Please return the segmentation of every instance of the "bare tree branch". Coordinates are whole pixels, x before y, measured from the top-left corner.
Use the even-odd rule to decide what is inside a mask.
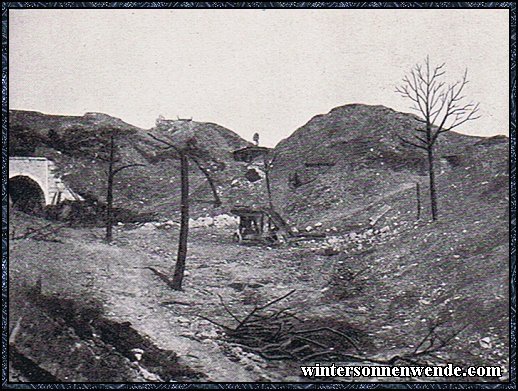
[[[439,134],[449,131],[469,121],[478,119],[479,105],[471,102],[466,104],[460,103],[466,98],[463,94],[465,87],[469,82],[467,78],[468,72],[466,68],[461,79],[447,86],[440,78],[445,74],[444,68],[445,63],[432,67],[428,56],[423,65],[417,64],[412,68],[408,75],[404,76],[402,85],[396,87],[396,92],[403,97],[411,100],[414,104],[411,108],[423,116],[416,121],[424,123],[430,128],[435,126],[436,130],[431,133],[426,144],[430,147],[434,144]]]
[[[421,149],[426,150],[427,150],[427,148],[426,146],[417,144],[409,141],[398,135],[396,136],[404,143]]]
[[[147,134],[152,138],[155,140],[164,144],[170,148],[164,148],[167,149],[171,148],[173,149],[177,152],[178,152],[179,154],[180,150],[178,147],[171,143],[167,141],[157,137],[152,134],[153,133],[148,132]]]
[[[418,136],[419,135],[414,135],[414,137],[425,145],[427,145],[428,141],[423,138]]]
[[[222,205],[222,204],[221,200],[217,191],[217,188],[211,176],[209,171],[205,168],[197,158],[190,154],[189,155],[189,156],[193,161],[206,178],[208,182],[212,192],[214,200],[214,206],[218,207]]]

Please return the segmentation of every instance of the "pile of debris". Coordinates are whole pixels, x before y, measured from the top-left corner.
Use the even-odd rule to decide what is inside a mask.
[[[214,227],[218,228],[235,227],[238,225],[238,217],[227,214],[221,214],[213,217],[209,216],[203,216],[196,219],[189,219],[189,226],[192,228],[203,228]]]
[[[59,238],[59,233],[64,227],[64,225],[58,225],[51,223],[46,224],[32,227],[27,227],[21,232],[17,232],[16,226],[12,226],[10,230],[10,240],[25,240],[30,239],[40,241],[54,242],[59,243],[63,243]]]
[[[351,327],[336,329],[328,326],[316,325],[315,322],[305,321],[298,317],[292,308],[288,307],[277,309],[272,308],[277,304],[292,295],[296,290],[292,290],[286,294],[260,306],[256,306],[241,319],[225,303],[220,296],[220,300],[224,310],[233,320],[237,325],[229,326],[203,316],[200,317],[224,329],[227,340],[247,351],[254,353],[268,360],[294,360],[302,362],[318,358],[323,360],[340,358],[351,352],[360,353],[359,345],[361,333]]]

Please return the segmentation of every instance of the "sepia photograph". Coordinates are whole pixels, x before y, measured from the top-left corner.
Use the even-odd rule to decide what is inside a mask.
[[[2,3],[2,388],[147,388],[306,388],[314,386],[338,388],[512,388],[516,387],[516,219],[515,170],[516,6],[508,3],[229,3]]]

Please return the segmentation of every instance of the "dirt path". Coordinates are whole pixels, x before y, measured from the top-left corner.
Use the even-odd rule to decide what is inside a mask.
[[[230,360],[213,340],[217,335],[212,325],[202,324],[208,322],[202,321],[190,315],[200,293],[170,293],[146,266],[168,267],[161,256],[152,257],[137,250],[107,245],[76,242],[81,251],[93,258],[102,254],[105,269],[97,268],[98,272],[92,285],[92,290],[105,299],[105,309],[107,316],[119,321],[130,321],[133,328],[150,337],[159,347],[176,352],[189,367],[206,375],[208,381],[222,381],[233,377],[238,381],[252,381],[259,376]],[[167,306],[160,303],[178,301],[186,304]]]
[[[197,316],[202,314],[223,323],[231,324],[232,320],[225,315],[217,294],[223,297],[226,303],[244,316],[254,304],[264,303],[292,289],[297,289],[296,307],[303,308],[319,302],[320,289],[315,289],[315,285],[323,286],[326,275],[317,271],[322,265],[303,265],[303,258],[294,256],[293,250],[258,247],[237,246],[220,233],[209,230],[193,232],[183,292],[172,292],[146,267],[151,266],[167,271],[174,260],[175,243],[174,238],[176,233],[157,230],[136,229],[138,230],[118,232],[116,243],[107,245],[97,240],[85,240],[85,231],[71,231],[65,242],[74,249],[68,254],[81,254],[83,262],[77,263],[79,279],[73,284],[85,287],[103,302],[106,316],[120,322],[129,321],[134,329],[151,338],[158,347],[176,352],[187,366],[207,376],[207,381],[279,381],[287,377],[280,364],[274,366],[255,355],[244,352],[239,348],[223,342],[218,328]],[[68,262],[61,256],[61,262]]]
[[[103,244],[101,230],[67,230],[62,234],[63,243],[46,243],[29,240],[14,243],[10,249],[10,277],[21,276],[33,281],[44,275],[43,290],[78,297],[91,295],[103,302],[105,316],[117,322],[130,322],[133,329],[149,337],[159,347],[177,354],[181,363],[204,375],[205,381],[303,381],[295,364],[277,361],[269,362],[226,341],[219,328],[198,316],[203,315],[220,323],[231,325],[236,323],[224,312],[219,296],[242,318],[256,305],[265,303],[296,288],[296,292],[288,302],[301,318],[323,322],[340,321],[366,333],[367,339],[365,347],[370,353],[383,353],[389,356],[418,342],[427,329],[421,319],[431,320],[442,313],[458,317],[464,316],[462,306],[445,305],[466,299],[473,300],[476,307],[482,293],[461,291],[462,286],[472,286],[471,280],[459,283],[460,288],[445,286],[439,275],[431,279],[427,273],[435,264],[413,263],[400,259],[401,253],[390,241],[377,245],[384,253],[363,251],[344,258],[320,255],[308,246],[275,248],[237,245],[231,241],[231,231],[212,228],[191,229],[187,269],[182,292],[171,291],[148,267],[168,271],[175,261],[177,231],[144,226],[136,229],[117,229],[113,245]],[[476,354],[472,359],[487,365],[489,360],[501,363],[505,343],[501,343],[502,333],[499,328],[492,330],[491,341],[500,341],[492,359],[479,345],[479,339],[487,336],[486,326],[479,323],[479,330],[458,353],[465,356],[467,349]],[[454,281],[469,277],[463,262],[444,262],[446,273],[459,275]],[[488,280],[499,301],[504,300],[503,284],[497,285]],[[353,280],[336,279],[363,270],[366,265],[371,268]],[[490,291],[486,289],[488,309],[494,306]],[[495,275],[501,274],[495,263]],[[483,282],[482,275],[477,278],[477,283]],[[409,235],[414,233],[410,226]]]

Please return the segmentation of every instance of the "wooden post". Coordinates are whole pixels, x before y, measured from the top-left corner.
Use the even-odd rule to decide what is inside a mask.
[[[264,157],[264,162],[265,174],[265,178],[267,193],[269,208],[274,211],[273,205],[271,189],[270,177],[269,175],[271,166],[271,162],[265,154]]]
[[[438,213],[437,210],[437,198],[435,178],[434,164],[433,147],[429,146],[427,150],[428,154],[428,159],[429,179],[430,187],[431,207],[432,219],[433,221],[437,220]]]
[[[106,209],[106,234],[105,239],[108,244],[112,241],[113,223],[113,192],[114,172],[115,150],[115,144],[114,135],[112,134],[110,138],[110,151],[108,169],[108,182],[107,186]]]
[[[417,207],[417,214],[416,219],[419,220],[421,215],[421,209],[420,192],[420,185],[417,181],[416,184],[416,189]]]

